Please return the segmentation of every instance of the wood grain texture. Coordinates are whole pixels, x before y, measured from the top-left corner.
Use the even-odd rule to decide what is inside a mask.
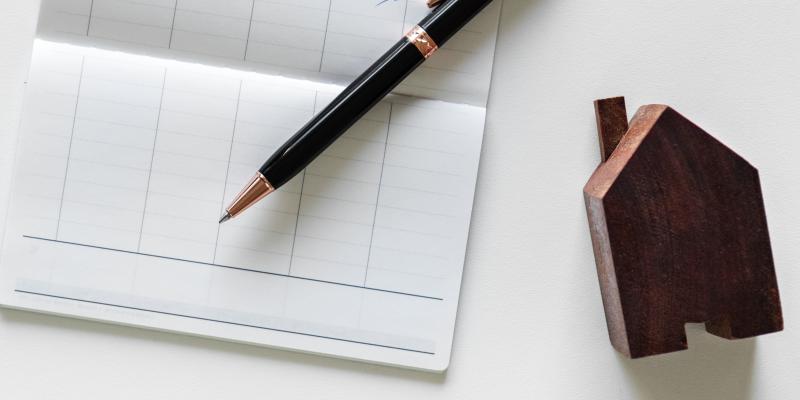
[[[628,130],[628,122],[626,110],[626,105],[624,97],[611,98],[595,101],[595,112],[597,119],[598,134],[602,161],[605,162],[610,156]]]
[[[708,332],[727,339],[745,338],[783,330],[783,320],[758,171],[744,159],[674,110],[661,104],[641,107],[631,122],[630,128],[583,188],[611,342],[618,351],[635,358],[683,350],[687,347],[685,323],[704,323]],[[613,143],[621,125],[619,100],[599,101],[597,109],[601,145]]]

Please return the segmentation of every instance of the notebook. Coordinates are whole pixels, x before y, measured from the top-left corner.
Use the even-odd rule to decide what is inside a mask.
[[[0,302],[9,307],[431,371],[444,371],[449,363],[484,126],[500,4],[495,2],[296,178],[236,220],[219,226],[218,216],[263,160],[428,12],[425,1],[333,0],[43,0],[18,137],[4,137],[0,205],[7,209],[0,262]]]

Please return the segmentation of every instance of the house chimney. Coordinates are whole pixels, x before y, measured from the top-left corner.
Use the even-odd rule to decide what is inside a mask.
[[[624,96],[599,100],[594,101],[597,121],[597,126],[600,145],[602,162],[605,162],[611,155],[618,145],[622,138],[627,132],[629,127]]]

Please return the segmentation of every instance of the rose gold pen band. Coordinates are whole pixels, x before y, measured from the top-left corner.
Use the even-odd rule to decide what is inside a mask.
[[[425,59],[429,58],[434,53],[438,50],[438,46],[434,39],[430,37],[426,31],[421,26],[417,25],[406,34],[406,39],[412,44],[416,46]]]

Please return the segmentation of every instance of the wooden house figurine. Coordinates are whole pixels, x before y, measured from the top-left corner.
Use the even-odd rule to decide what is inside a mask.
[[[637,358],[687,349],[685,323],[704,323],[707,332],[726,339],[746,338],[783,330],[783,320],[758,171],[743,158],[671,108],[663,105],[648,105],[640,108],[629,124],[623,97],[595,102],[603,162],[585,185],[584,194],[610,339],[616,349],[629,357]]]

